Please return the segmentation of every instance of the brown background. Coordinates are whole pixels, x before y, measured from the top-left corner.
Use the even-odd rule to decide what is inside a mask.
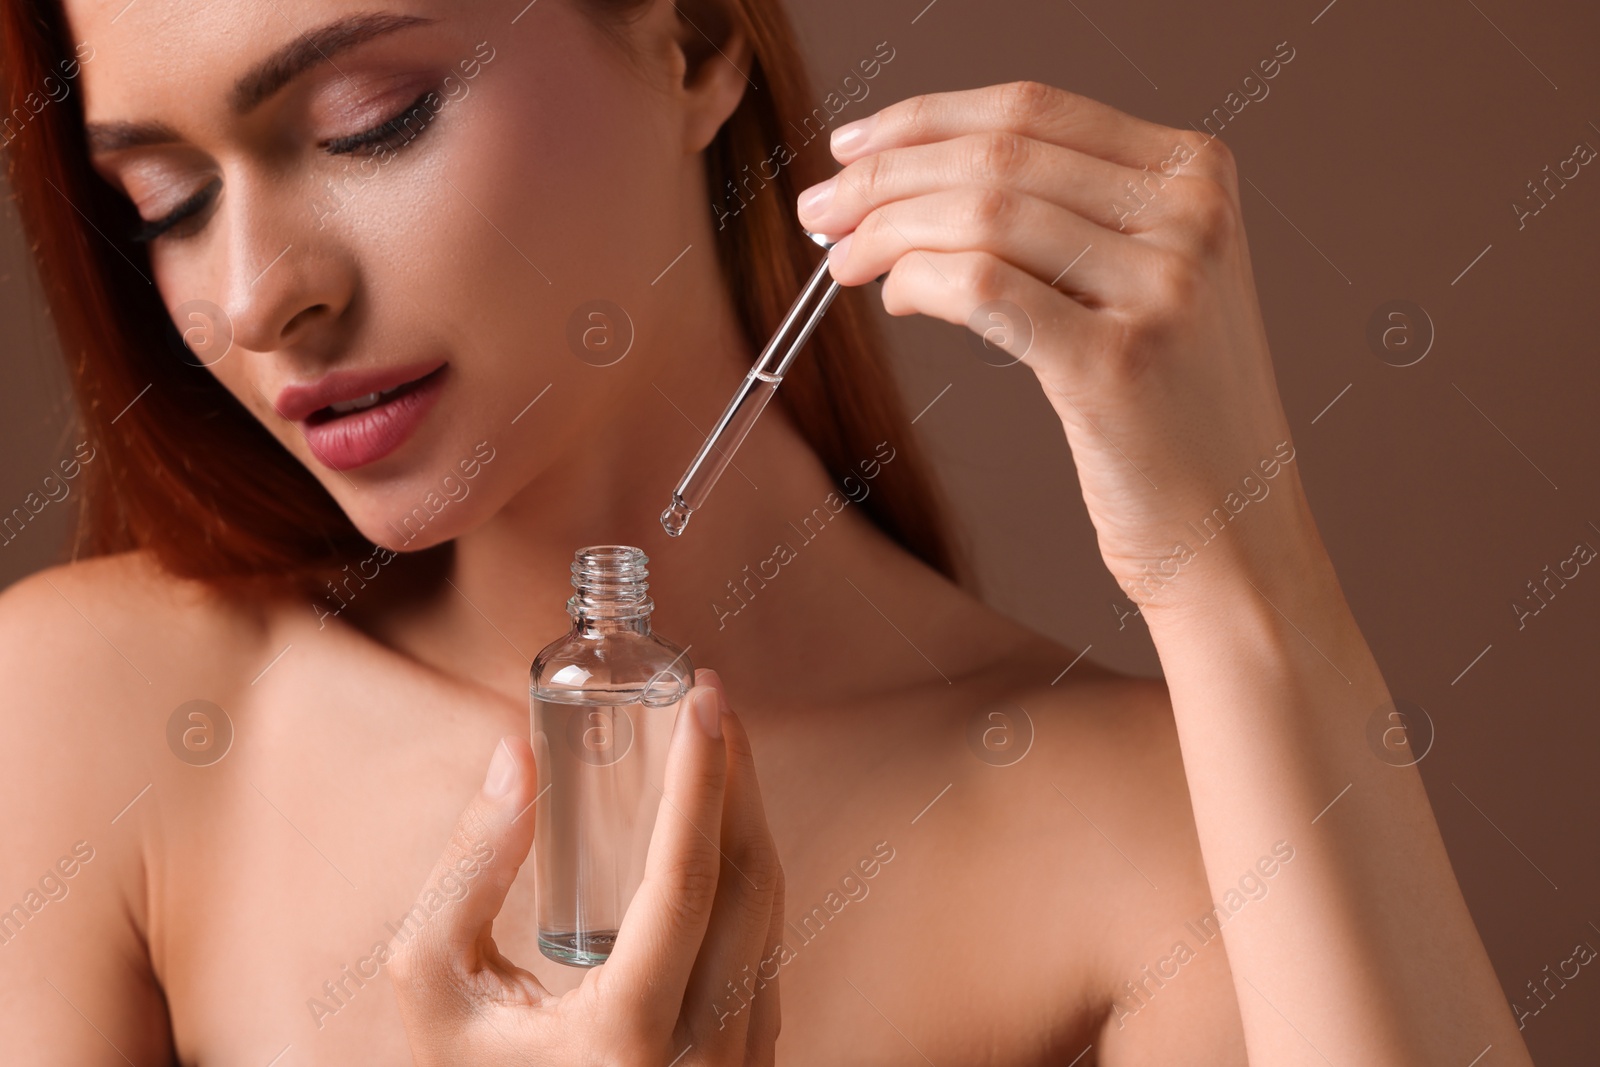
[[[897,54],[842,122],[911,94],[1030,78],[1057,84],[1173,127],[1197,124],[1286,40],[1297,54],[1224,131],[1245,176],[1243,203],[1261,298],[1304,479],[1350,599],[1396,695],[1427,709],[1438,737],[1421,766],[1461,882],[1509,997],[1527,999],[1526,983],[1567,958],[1582,940],[1600,949],[1600,786],[1595,657],[1600,630],[1600,567],[1586,568],[1520,631],[1511,604],[1544,567],[1568,559],[1579,540],[1600,549],[1595,403],[1600,162],[1586,167],[1520,232],[1510,204],[1581,141],[1600,149],[1600,8],[1570,0],[1516,6],[1507,0],[1224,2],[1202,4],[917,0],[871,4],[810,0],[794,7],[821,95],[885,40]],[[935,452],[979,561],[986,598],[1005,611],[1114,667],[1155,674],[1157,663],[1142,623],[1117,624],[1118,590],[1100,566],[1060,430],[1025,368],[996,369],[978,360],[959,330],[924,320],[890,320],[912,412],[940,397],[916,423]],[[0,395],[0,511],[18,504],[76,443],[65,386],[9,210],[0,216],[0,313],[6,357]],[[1525,1035],[1539,1064],[1594,1063],[1600,1038],[1600,968],[1587,967],[1526,1025]],[[1365,337],[1375,309],[1395,298],[1422,305],[1437,335],[1425,360],[1403,369],[1381,362]],[[9,582],[56,557],[70,509],[54,503],[0,554],[0,582]]]

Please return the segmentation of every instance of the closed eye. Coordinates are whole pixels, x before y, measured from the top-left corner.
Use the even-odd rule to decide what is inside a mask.
[[[322,147],[330,155],[350,154],[365,151],[394,151],[408,144],[430,125],[439,107],[436,92],[429,90],[416,99],[411,105],[394,117],[365,131],[323,142]]]
[[[430,125],[440,107],[436,92],[429,90],[396,116],[365,131],[325,141],[319,146],[330,155],[393,152],[409,144]],[[128,238],[135,243],[147,243],[164,236],[183,237],[197,231],[198,225],[181,228],[186,223],[196,220],[213,202],[222,185],[221,177],[212,180],[165,215],[155,220],[142,221]]]
[[[222,185],[221,177],[216,177],[165,215],[155,220],[142,221],[129,238],[136,243],[146,243],[175,230],[183,223],[196,217],[210,205]]]

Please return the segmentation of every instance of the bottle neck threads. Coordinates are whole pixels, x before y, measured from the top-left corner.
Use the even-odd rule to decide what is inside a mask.
[[[571,584],[577,592],[567,601],[567,608],[576,626],[583,627],[608,622],[630,622],[636,627],[648,627],[648,620],[654,604],[647,594],[648,558],[641,549],[628,546],[589,546],[577,551],[571,567]]]

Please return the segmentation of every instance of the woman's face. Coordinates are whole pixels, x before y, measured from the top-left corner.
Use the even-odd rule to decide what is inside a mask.
[[[690,108],[672,53],[671,3],[654,3],[634,32],[644,54],[632,58],[570,0],[503,4],[437,0],[217,0],[192,7],[151,0],[68,0],[72,44],[87,43],[81,78],[94,165],[135,204],[148,238],[153,282],[202,363],[325,485],[364,534],[382,545],[417,548],[445,540],[482,521],[583,439],[591,442],[652,379],[659,338],[679,335],[685,290],[651,283],[676,253],[706,230],[707,204]]]

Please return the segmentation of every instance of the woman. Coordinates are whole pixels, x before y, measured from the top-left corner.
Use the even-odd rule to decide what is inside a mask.
[[[512,5],[217,0],[200,8],[9,0],[4,8],[13,185],[40,259],[87,425],[78,561],[18,583],[0,599],[8,709],[1,790],[11,815],[4,886],[30,886],[5,932],[6,1063],[1342,1063],[1528,1063],[1412,769],[1375,757],[1367,732],[1389,699],[1306,509],[1254,293],[1231,160],[1223,145],[1030,82],[914,98],[831,132],[837,179],[820,151],[775,152],[813,107],[790,32],[771,0],[556,0]],[[839,303],[707,511],[674,543],[655,524],[665,491],[817,255],[792,218],[813,232],[847,235],[829,254],[835,278],[855,288],[881,275],[886,310],[972,324],[1033,371],[1061,420],[1106,564],[1139,607],[1162,657],[1164,686],[1100,671],[968,596],[918,451],[854,291]],[[577,546],[637,543],[653,556],[657,624],[707,665],[680,719],[648,875],[605,967],[578,973],[537,954],[527,859],[539,786],[526,736],[529,656],[563,628],[566,565]],[[225,757],[196,759],[183,731],[198,729]]]

